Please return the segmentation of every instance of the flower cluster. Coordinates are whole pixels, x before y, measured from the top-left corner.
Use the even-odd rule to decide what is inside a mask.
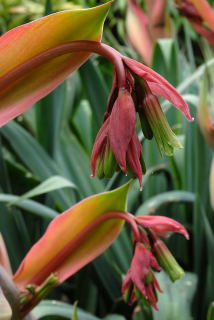
[[[43,236],[37,241],[27,254],[15,274],[12,276],[6,250],[0,237],[0,264],[7,270],[8,274],[0,266],[0,281],[4,281],[6,287],[10,286],[13,281],[16,286],[18,311],[23,316],[27,315],[33,307],[55,287],[70,277],[104,251],[118,235],[122,228],[124,221],[129,222],[133,235],[133,256],[130,267],[124,279],[122,286],[122,293],[125,300],[131,304],[138,300],[144,300],[157,310],[157,299],[156,290],[162,292],[154,273],[162,269],[167,272],[172,281],[179,279],[184,273],[164,243],[159,237],[166,237],[169,232],[177,232],[188,238],[188,233],[181,224],[167,217],[157,216],[135,216],[125,211],[125,204],[130,183],[115,190],[92,196],[83,200],[53,219]]]
[[[181,233],[188,239],[188,233],[181,224],[167,217],[155,216],[142,216],[140,217],[134,218],[139,228],[139,234],[137,238],[134,242],[134,251],[131,265],[124,279],[122,287],[122,291],[125,301],[129,302],[129,304],[133,304],[137,300],[142,298],[157,310],[157,297],[156,290],[162,292],[158,282],[153,271],[159,271],[162,269],[167,272],[172,281],[179,279],[184,273],[182,269],[178,264],[164,243],[158,236],[167,236],[167,232],[175,231]]]
[[[100,130],[96,138],[92,152],[91,161],[92,176],[96,175],[100,178],[106,177],[110,177],[119,169],[126,174],[130,171],[142,184],[142,176],[145,171],[145,167],[142,154],[142,147],[135,130],[137,118],[136,113],[138,113],[141,125],[145,138],[150,139],[154,136],[161,154],[172,155],[174,148],[182,148],[182,147],[169,125],[158,100],[157,96],[167,99],[173,104],[191,121],[192,119],[189,113],[188,105],[179,94],[165,79],[148,67],[127,57],[120,56],[124,69],[124,78],[122,84],[117,74],[115,71],[112,89],[109,96],[107,110],[104,116],[104,121]]]

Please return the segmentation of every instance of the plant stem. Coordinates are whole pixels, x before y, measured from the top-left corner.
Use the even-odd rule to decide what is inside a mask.
[[[109,46],[98,42],[81,40],[83,41],[76,41],[64,43],[56,46],[52,48],[46,50],[32,57],[19,65],[0,78],[0,91],[4,91],[12,84],[18,80],[22,79],[27,73],[38,67],[42,64],[60,56],[66,54],[76,52],[91,52],[99,54],[103,56],[113,63],[117,77],[117,84],[119,88],[126,88],[126,77],[125,70],[122,59],[121,54],[117,51]]]
[[[19,303],[20,294],[15,285],[12,281],[11,278],[2,266],[0,264],[0,287],[1,287],[4,294],[11,307],[12,311],[12,320],[18,320],[22,319],[20,312]]]

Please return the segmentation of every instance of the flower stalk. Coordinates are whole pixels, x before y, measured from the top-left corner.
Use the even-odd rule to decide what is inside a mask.
[[[108,59],[114,65],[114,69],[113,85],[108,100],[107,110],[104,116],[104,122],[96,138],[92,152],[91,161],[92,176],[96,175],[101,178],[107,177],[111,178],[114,173],[119,169],[126,174],[129,172],[134,176],[138,178],[140,186],[142,186],[142,177],[145,169],[142,152],[142,146],[135,132],[136,122],[137,119],[136,114],[138,112],[142,121],[143,116],[146,119],[153,133],[159,147],[160,151],[164,150],[166,154],[171,155],[174,147],[181,148],[172,132],[162,111],[156,96],[159,95],[167,99],[175,105],[191,121],[192,119],[189,113],[188,106],[179,94],[168,82],[155,72],[149,68],[133,60],[123,56],[117,51],[109,46],[95,41],[89,41],[81,40],[60,44],[45,50],[23,62],[7,73],[0,77],[0,96],[8,95],[11,90],[15,91],[16,87],[23,79],[28,78],[32,71],[59,57],[71,53],[80,52],[96,53],[101,55]],[[4,116],[7,120],[18,113],[13,107],[12,110],[7,110],[1,119],[2,123],[5,123]],[[137,83],[138,91],[143,91],[143,99],[135,93]],[[159,113],[156,112],[156,105],[159,105]],[[142,109],[146,109],[142,117]],[[155,105],[149,101],[155,101]]]
[[[22,63],[1,77],[0,78],[0,92],[7,90],[10,85],[14,83],[37,67],[48,62],[53,59],[68,53],[77,52],[91,52],[99,54],[103,56],[110,61],[114,65],[117,76],[117,83],[119,87],[124,88],[126,87],[126,80],[125,71],[121,57],[120,53],[111,47],[100,42],[92,41],[80,40],[82,41],[74,41],[61,44],[46,50],[36,55]]]
[[[5,297],[10,305],[10,306],[12,310],[12,320],[19,320],[21,319],[20,306],[19,304],[20,294],[17,288],[13,282],[10,276],[0,264],[0,287],[2,290]]]

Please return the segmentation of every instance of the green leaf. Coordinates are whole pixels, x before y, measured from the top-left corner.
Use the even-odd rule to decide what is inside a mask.
[[[209,306],[207,317],[207,320],[213,320],[214,318],[214,302],[212,302]]]
[[[72,319],[70,320],[78,320],[77,312],[78,308],[77,309],[78,302],[76,301],[73,306],[73,312]]]
[[[49,156],[36,140],[23,128],[18,124],[12,121],[1,128],[2,134],[6,138],[13,148],[18,156],[29,169],[42,181],[54,175],[63,175],[59,167]],[[59,191],[54,191],[53,195],[55,201],[58,201],[63,208],[68,208],[72,203],[72,195],[68,196],[63,190],[57,190]],[[72,194],[74,195],[73,190]]]
[[[37,216],[39,216],[46,219],[51,220],[57,216],[58,214],[58,212],[50,208],[35,201],[31,200],[24,200],[21,202],[19,202],[19,196],[12,195],[8,194],[0,194],[0,202],[7,203],[14,203],[15,206],[19,208],[27,211]]]
[[[197,278],[195,274],[191,273],[186,273],[186,275],[174,283],[171,282],[168,277],[164,272],[160,272],[162,273],[157,274],[157,279],[160,285],[160,286],[164,293],[158,293],[158,311],[153,310],[153,320],[192,320],[191,311],[191,304],[196,288],[197,282]]]
[[[171,203],[194,203],[195,199],[195,195],[193,193],[185,191],[171,191],[163,193],[162,193],[156,196],[152,197],[142,204],[138,209],[136,214],[137,216],[142,215],[153,214],[163,205],[165,205]]]
[[[59,189],[66,188],[71,188],[76,189],[76,186],[68,180],[66,178],[59,176],[54,176],[50,178],[49,178],[28,192],[19,197],[18,198],[17,200],[13,201],[8,204],[9,206],[14,205],[15,205],[20,202],[27,199],[43,194]]]
[[[67,319],[71,320],[75,310],[74,306],[68,304],[63,302],[59,302],[54,300],[43,300],[32,312],[32,313],[38,320],[44,318],[42,317],[57,316],[63,319]],[[100,318],[95,317],[84,311],[79,308],[78,309],[78,320],[97,320]]]
[[[98,67],[95,67],[95,64],[91,61],[87,61],[79,70],[80,74],[84,87],[87,97],[90,103],[94,118],[94,119],[98,129],[101,124],[103,119],[103,116],[106,109],[108,93],[105,80],[102,73],[100,71]]]
[[[159,39],[155,44],[153,54],[153,61],[152,65],[155,71],[156,71],[162,75],[174,86],[178,84],[179,78],[178,56],[178,54],[176,44],[174,39]]]
[[[117,314],[113,314],[109,315],[102,319],[105,320],[125,320],[125,317]]]

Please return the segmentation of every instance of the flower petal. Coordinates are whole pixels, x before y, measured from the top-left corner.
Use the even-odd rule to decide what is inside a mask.
[[[109,129],[109,119],[108,117],[102,125],[96,137],[93,148],[91,156],[91,165],[92,175],[94,178],[96,171],[96,166],[97,160],[102,150],[107,142],[107,138]]]
[[[109,220],[104,222],[95,229],[90,235],[82,239],[81,243],[74,243],[76,238],[82,232],[97,218],[101,216],[106,212],[113,211],[124,211],[126,206],[126,199],[128,190],[130,183],[129,183],[113,191],[96,195],[83,200],[60,215],[52,221],[41,239],[33,246],[24,259],[13,279],[18,288],[22,290],[28,284],[34,284],[39,285],[45,280],[50,273],[56,273],[59,282],[64,281],[104,251],[112,242],[116,238],[124,222],[120,220]]]
[[[132,59],[126,57],[122,57],[126,65],[135,73],[140,77],[144,79],[148,84],[153,94],[159,96],[168,100],[169,101],[181,111],[186,117],[189,121],[192,121],[193,119],[190,114],[189,109],[187,104],[182,97],[178,92],[170,83],[157,73],[150,68]]]
[[[134,175],[138,178],[141,187],[142,185],[142,176],[143,174],[140,159],[142,148],[141,144],[136,134],[132,137],[132,138],[129,145],[127,153],[127,159],[131,170]]]
[[[115,102],[110,118],[109,129],[109,134],[110,144],[111,148],[120,167],[122,171],[126,172],[126,155],[128,148],[130,142],[134,134],[135,130],[136,120],[136,116],[134,104],[130,93],[125,89],[120,89],[119,92],[118,97]]]
[[[5,75],[12,71],[19,65],[42,52],[55,46],[69,41],[82,40],[87,40],[100,41],[102,34],[103,23],[111,2],[91,9],[70,10],[56,13],[17,27],[4,34],[0,39],[0,88]],[[0,109],[0,127],[24,111],[37,101],[53,90],[75,70],[89,57],[90,53],[85,53],[81,52],[79,53],[67,54],[56,58],[38,67],[33,69],[26,75],[8,86],[0,89],[0,98],[1,102]]]
[[[185,238],[189,239],[189,236],[187,230],[178,222],[170,218],[163,216],[140,216],[136,218],[138,223],[144,227],[149,227],[159,235],[164,237],[167,236],[167,232],[176,232],[182,234]]]

